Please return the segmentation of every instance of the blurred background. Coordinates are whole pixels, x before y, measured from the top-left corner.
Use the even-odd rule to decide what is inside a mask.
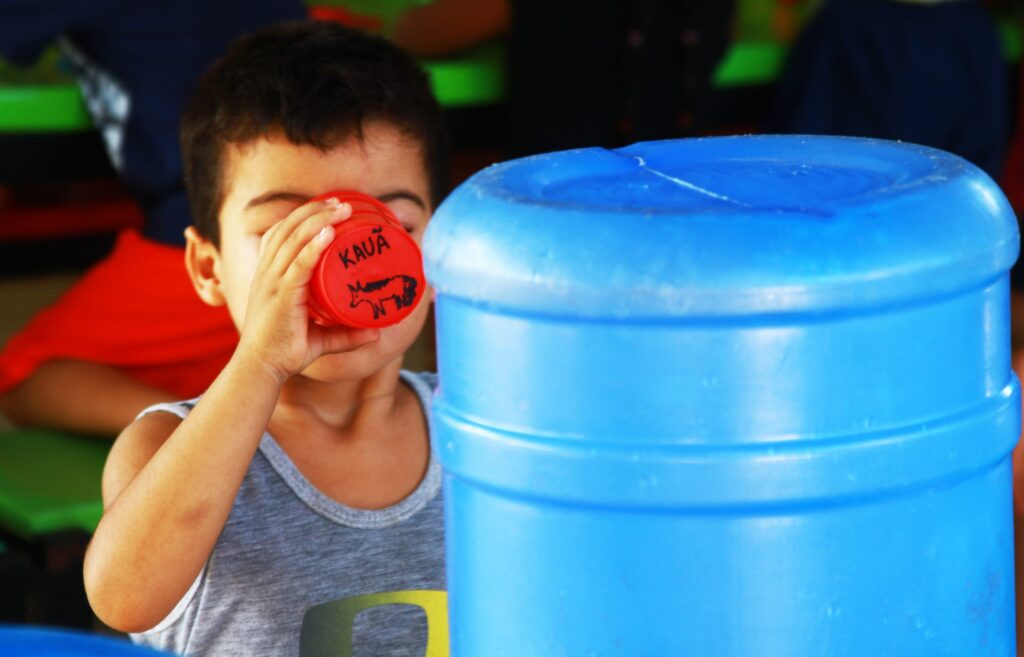
[[[966,0],[645,0],[307,0],[305,9],[316,19],[340,22],[390,37],[422,60],[445,112],[453,146],[452,187],[488,164],[533,153],[588,146],[613,147],[648,139],[763,132],[841,134],[899,139],[939,147],[966,157],[999,182],[1016,209],[1024,205],[1024,125],[1019,105],[1022,3]],[[58,34],[32,62],[0,60],[0,344],[5,343],[110,251],[120,231],[145,228],[144,212],[110,156],[103,114],[85,100],[90,82],[65,39]],[[19,427],[0,417],[0,621],[105,630],[90,614],[81,587],[81,556],[100,513],[99,474],[111,437],[86,437],[64,430]],[[0,54],[5,32],[17,32],[26,1],[0,0]],[[429,327],[410,355],[409,369],[434,369],[433,334]]]

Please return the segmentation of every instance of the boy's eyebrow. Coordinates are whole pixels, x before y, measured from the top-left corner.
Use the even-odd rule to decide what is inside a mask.
[[[375,197],[380,201],[384,203],[395,200],[402,199],[408,200],[419,206],[421,209],[426,210],[427,208],[425,201],[413,192],[404,190],[398,190]]]
[[[284,200],[297,202],[301,204],[307,202],[311,197],[307,195],[295,192],[274,190],[257,196],[249,200],[244,209],[246,210],[266,203]],[[408,200],[425,210],[427,209],[426,203],[421,197],[410,191],[398,190],[375,197],[380,201],[384,203],[395,200],[402,199]]]
[[[249,200],[244,209],[245,210],[267,203],[283,200],[304,203],[309,200],[309,196],[295,192],[283,191],[271,191],[255,197]]]

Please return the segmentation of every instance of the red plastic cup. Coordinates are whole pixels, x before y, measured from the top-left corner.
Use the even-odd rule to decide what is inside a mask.
[[[310,286],[309,312],[313,321],[321,325],[341,325],[357,328],[380,328],[398,323],[410,314],[421,300],[425,287],[421,253],[418,246],[387,206],[371,196],[356,191],[335,191],[317,197],[312,201],[322,201],[333,197],[352,206],[351,218],[335,226],[336,237],[323,254],[314,271]]]

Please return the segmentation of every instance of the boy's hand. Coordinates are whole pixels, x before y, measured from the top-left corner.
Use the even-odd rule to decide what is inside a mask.
[[[321,255],[334,239],[334,226],[350,218],[352,210],[350,205],[331,198],[324,201],[305,204],[271,227],[261,238],[259,260],[253,278],[239,346],[269,366],[280,382],[301,371],[323,354],[349,351],[379,339],[379,330],[318,326],[311,321],[308,313],[309,283]]]

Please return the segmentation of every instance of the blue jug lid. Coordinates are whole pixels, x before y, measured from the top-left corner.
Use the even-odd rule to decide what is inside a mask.
[[[424,237],[425,274],[438,293],[523,313],[598,318],[658,318],[831,312],[842,309],[867,309],[953,294],[1004,275],[1016,260],[1019,240],[1015,215],[997,186],[985,173],[963,159],[939,150],[900,142],[844,137],[766,135],[685,139],[640,143],[617,150],[588,148],[522,158],[488,167],[462,184],[439,207]]]

